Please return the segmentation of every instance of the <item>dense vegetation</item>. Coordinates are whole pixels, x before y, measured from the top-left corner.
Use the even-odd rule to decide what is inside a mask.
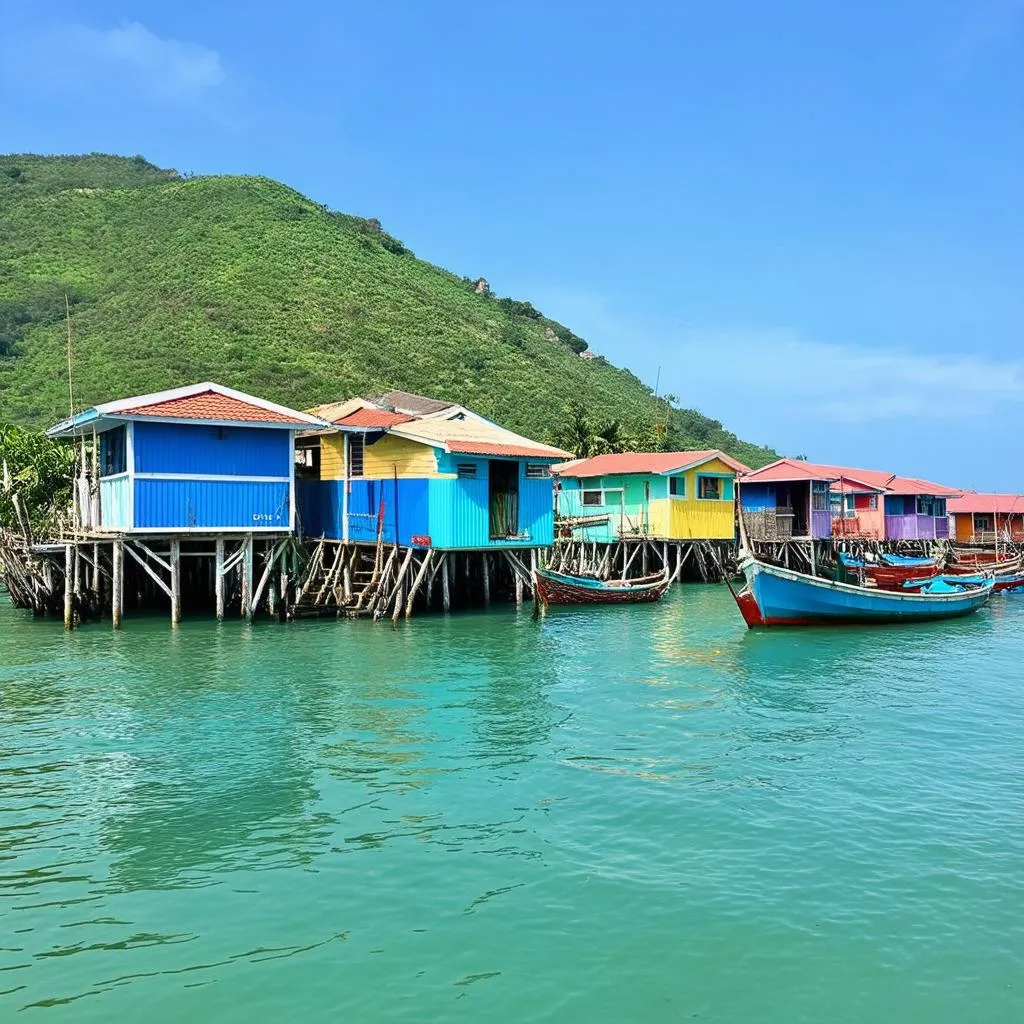
[[[333,212],[271,179],[234,177],[183,178],[138,158],[0,156],[0,418],[28,426],[45,426],[67,414],[65,301],[71,308],[74,342],[74,394],[76,406],[210,378],[299,408],[394,387],[459,401],[525,434],[553,441],[589,424],[596,451],[608,445],[596,438],[611,426],[614,445],[672,448],[721,447],[750,464],[763,464],[775,453],[739,440],[714,420],[659,399],[634,375],[588,353],[586,341],[523,301],[495,296],[481,279],[460,277],[418,259],[375,220]]]
[[[24,535],[46,536],[53,533],[59,520],[67,515],[71,502],[76,449],[72,446],[51,441],[39,433],[0,423],[0,529],[6,527]]]

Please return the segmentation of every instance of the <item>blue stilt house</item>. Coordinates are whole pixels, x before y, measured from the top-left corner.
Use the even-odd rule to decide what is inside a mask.
[[[379,532],[384,543],[417,548],[471,551],[549,547],[555,538],[552,466],[571,454],[514,433],[458,405],[394,390],[371,400],[358,399],[318,407],[309,412],[332,424],[330,432],[313,432],[298,439],[300,517],[303,534],[359,543],[375,543]]]
[[[93,478],[91,492],[79,482],[79,507],[82,526],[92,532],[126,534],[248,533],[291,533],[296,526],[295,432],[329,426],[318,418],[211,382],[96,405],[49,429],[50,438],[91,439],[96,454],[85,462]]]

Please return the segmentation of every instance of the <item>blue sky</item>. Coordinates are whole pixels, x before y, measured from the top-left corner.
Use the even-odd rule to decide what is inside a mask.
[[[671,392],[748,438],[824,461],[874,466],[974,488],[1024,489],[1018,440],[1024,404],[1024,0],[896,0],[841,4],[807,0],[678,0],[674,3],[532,2],[464,4],[408,2],[271,4],[56,2],[39,5],[0,1],[0,150],[141,153],[156,163],[198,173],[254,173],[278,178],[332,207],[378,218],[421,256],[462,274],[486,276],[497,292],[527,299],[589,340],[594,349]]]

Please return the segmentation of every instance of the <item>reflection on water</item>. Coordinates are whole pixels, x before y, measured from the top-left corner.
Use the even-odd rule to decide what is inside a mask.
[[[901,1008],[900,1019],[1010,1019],[1006,985],[1021,929],[1011,909],[1024,877],[1017,768],[1024,707],[1017,671],[1024,649],[1024,603],[1004,602],[972,620],[903,629],[747,632],[724,589],[678,587],[662,606],[553,612],[539,622],[511,611],[415,620],[394,630],[365,623],[315,623],[288,627],[193,623],[172,634],[162,621],[134,620],[120,636],[88,627],[71,635],[0,609],[0,917],[0,1012],[32,1006],[85,1019],[337,1019],[674,1019],[682,1015],[761,1020],[765,1004],[780,1007],[776,1019],[858,1019]],[[884,1003],[864,1002],[877,963],[899,967]],[[750,984],[734,985],[738,962]]]

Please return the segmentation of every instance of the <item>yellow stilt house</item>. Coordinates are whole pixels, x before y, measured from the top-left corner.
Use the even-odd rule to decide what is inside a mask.
[[[678,452],[606,454],[562,464],[554,468],[559,484],[556,494],[556,517],[560,535],[575,540],[608,544],[621,540],[642,539],[666,541],[731,540],[735,536],[734,485],[738,474],[748,472],[747,467],[718,449]]]

